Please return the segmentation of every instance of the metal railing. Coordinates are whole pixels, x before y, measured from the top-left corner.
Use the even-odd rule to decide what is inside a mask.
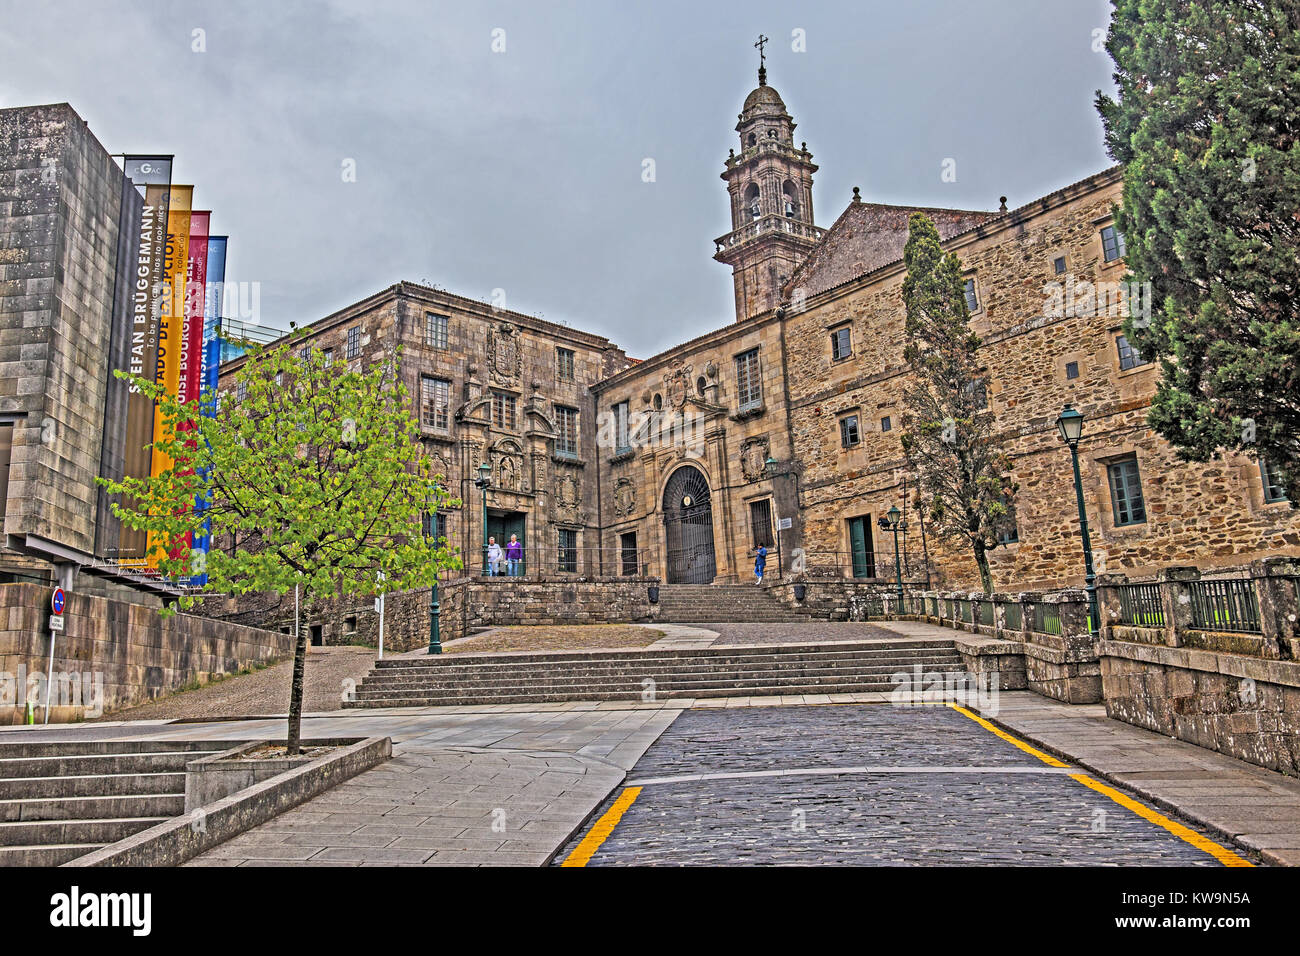
[[[1131,584],[1117,585],[1115,589],[1117,593],[1120,609],[1120,624],[1129,626],[1150,627],[1162,627],[1166,624],[1159,584],[1150,583]]]
[[[811,578],[846,578],[892,580],[897,576],[895,553],[891,550],[867,551],[838,551],[805,549],[800,553],[791,551],[785,560],[791,573],[803,573]],[[926,573],[926,563],[923,553],[899,550],[898,555],[898,564],[905,579],[912,580]]]
[[[1053,604],[1038,602],[1032,605],[1031,630],[1035,632],[1053,635],[1061,635],[1061,628],[1060,609],[1058,604]]]
[[[1023,620],[1022,605],[1018,602],[1014,603],[1008,603],[1004,605],[1004,630],[1013,631],[1019,631],[1023,630]]]
[[[1188,582],[1191,597],[1192,625],[1198,629],[1229,632],[1261,633],[1258,602],[1253,581],[1245,578],[1225,578]]]

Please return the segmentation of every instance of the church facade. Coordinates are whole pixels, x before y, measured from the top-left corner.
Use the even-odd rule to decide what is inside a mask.
[[[608,339],[406,282],[311,325],[299,346],[327,349],[346,362],[370,362],[402,345],[401,368],[424,436],[463,506],[430,522],[463,552],[468,572],[480,571],[483,537],[516,535],[527,547],[526,574],[572,576],[654,575],[669,584],[749,581],[756,547],[769,548],[768,572],[867,581],[894,579],[896,537],[879,526],[891,508],[899,508],[898,564],[910,581],[955,587],[978,586],[971,556],[936,537],[917,501],[916,480],[902,452],[904,319],[902,254],[912,207],[867,203],[857,193],[828,228],[814,223],[812,154],[794,139],[795,121],[761,69],[759,86],[745,99],[723,173],[732,227],[715,241],[715,258],[732,269],[736,321],[645,360],[630,359]],[[972,327],[983,340],[981,390],[1013,455],[1018,525],[991,557],[996,587],[1016,590],[1079,584],[1083,577],[1070,453],[1057,436],[1055,420],[1067,403],[1087,416],[1080,451],[1084,496],[1099,570],[1147,577],[1170,565],[1236,568],[1266,554],[1300,552],[1300,519],[1269,478],[1267,463],[1238,454],[1204,464],[1184,463],[1144,422],[1160,371],[1129,347],[1121,327],[1130,307],[1144,308],[1142,290],[1124,287],[1123,240],[1111,218],[1121,194],[1121,172],[1114,167],[1011,210],[924,209],[964,267]],[[222,389],[231,393],[239,360],[223,366]],[[472,482],[484,464],[491,481],[485,496]]]

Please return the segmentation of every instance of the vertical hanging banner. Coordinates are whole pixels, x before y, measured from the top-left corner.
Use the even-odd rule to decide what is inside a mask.
[[[188,249],[187,273],[184,312],[184,335],[182,343],[178,397],[185,402],[198,399],[202,380],[202,349],[205,314],[206,276],[208,254],[209,228],[211,213],[207,211],[196,211],[191,214]]]
[[[226,251],[228,236],[209,236],[207,244],[200,381],[204,417],[215,417],[221,346],[220,340],[222,309],[222,296],[225,278]],[[192,548],[206,556],[210,549],[210,520],[204,520],[204,533],[195,537]],[[191,577],[191,583],[200,587],[207,584],[206,559]],[[208,507],[200,496],[195,503],[196,511],[202,513]]]
[[[179,389],[181,352],[184,338],[186,279],[193,186],[172,186],[167,221],[162,308],[159,326],[155,381],[167,394],[176,395]],[[156,477],[171,469],[174,460],[156,446],[171,437],[167,434],[161,408],[155,405],[153,432],[155,446],[152,451],[151,474]],[[159,550],[169,547],[155,531],[148,534],[147,565],[156,568],[160,560]]]
[[[181,340],[180,363],[177,397],[182,402],[188,403],[199,399],[202,365],[202,352],[208,240],[210,211],[193,211],[191,215],[189,232],[184,305],[184,332]],[[191,420],[180,424],[179,429],[189,433],[195,428],[195,422]],[[193,541],[188,532],[183,542],[178,542],[177,547],[191,548]]]
[[[131,344],[126,371],[139,378],[152,379],[156,372],[158,335],[161,319],[166,247],[166,232],[170,208],[171,156],[123,156],[124,172],[145,200],[138,225],[132,295]],[[146,478],[151,474],[152,458],[149,446],[152,441],[154,422],[154,403],[134,386],[129,386],[123,472],[127,477]],[[132,566],[144,565],[147,539],[145,532],[122,527],[117,558],[120,564]]]

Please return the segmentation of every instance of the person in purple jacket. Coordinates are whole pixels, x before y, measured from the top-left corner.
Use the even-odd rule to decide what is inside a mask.
[[[518,576],[523,561],[524,553],[522,543],[518,541],[517,535],[511,534],[505,550],[507,564],[508,576]]]

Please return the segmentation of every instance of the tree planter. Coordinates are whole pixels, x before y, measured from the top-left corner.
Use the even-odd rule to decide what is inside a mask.
[[[284,741],[254,741],[212,756],[189,762],[186,766],[185,809],[187,813],[287,771],[296,769],[366,739],[353,737],[301,740],[302,751],[298,756],[260,755],[269,748],[285,749]]]

